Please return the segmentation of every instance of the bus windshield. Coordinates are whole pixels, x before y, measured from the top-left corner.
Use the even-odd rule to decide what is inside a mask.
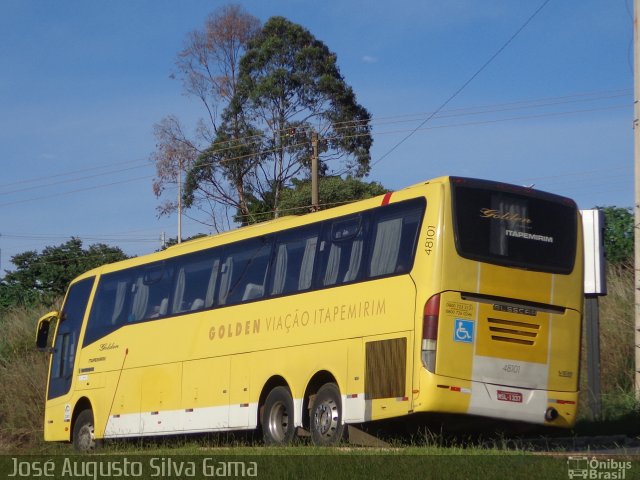
[[[454,232],[457,251],[463,257],[495,264],[552,273],[570,274],[575,264],[577,227],[577,208],[574,202],[563,197],[499,183],[458,178],[452,178]]]

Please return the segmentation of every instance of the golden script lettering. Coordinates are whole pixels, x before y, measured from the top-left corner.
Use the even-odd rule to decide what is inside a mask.
[[[532,220],[517,213],[505,212],[493,209],[483,208],[479,210],[482,218],[493,218],[495,219],[521,223],[526,224],[531,224]]]

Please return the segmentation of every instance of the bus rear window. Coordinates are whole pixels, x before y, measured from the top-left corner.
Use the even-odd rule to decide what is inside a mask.
[[[569,273],[573,270],[576,252],[577,226],[577,209],[574,202],[563,197],[499,183],[452,178],[454,231],[457,251],[463,257],[495,264],[553,273]]]

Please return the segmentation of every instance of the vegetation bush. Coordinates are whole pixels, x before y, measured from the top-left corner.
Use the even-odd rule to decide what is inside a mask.
[[[28,308],[23,307],[0,310],[0,384],[2,391],[0,398],[0,452],[14,451],[19,449],[32,448],[42,441],[46,381],[48,362],[48,356],[36,350],[34,344],[36,320],[42,312],[47,311],[48,307],[36,307]]]
[[[634,418],[636,431],[640,422],[640,405],[634,395],[634,368],[635,364],[634,339],[634,283],[633,268],[625,262],[609,265],[607,279],[607,295],[599,299],[600,315],[600,341],[602,405],[602,411],[600,420],[617,423]],[[583,334],[581,377],[581,392],[579,418],[584,419],[590,418],[587,378],[587,353]]]

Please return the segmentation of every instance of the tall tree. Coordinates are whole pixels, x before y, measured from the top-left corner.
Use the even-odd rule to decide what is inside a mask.
[[[177,72],[173,76],[182,80],[184,92],[188,95],[199,100],[204,109],[204,117],[199,121],[194,135],[189,134],[177,117],[170,115],[164,118],[154,126],[154,134],[157,141],[156,148],[151,157],[156,167],[156,176],[153,183],[153,191],[158,198],[163,197],[167,188],[176,185],[179,174],[190,169],[196,160],[218,135],[221,121],[220,113],[236,94],[237,89],[239,62],[248,42],[260,30],[260,21],[236,5],[228,5],[220,8],[208,17],[203,28],[192,32],[188,35],[184,48],[179,54],[176,62]],[[176,210],[177,198],[165,199],[158,209],[160,214],[169,214]],[[203,207],[210,213],[212,206],[202,202],[197,205]]]
[[[224,113],[218,134],[210,148],[199,157],[188,173],[185,198],[190,207],[205,201],[221,202],[238,211],[240,218],[248,218],[250,211],[247,199],[255,199],[266,204],[278,214],[283,190],[295,179],[309,175],[312,151],[312,132],[317,129],[321,139],[318,146],[321,173],[336,175],[348,174],[360,178],[368,173],[370,166],[371,129],[369,112],[356,101],[356,96],[339,71],[334,53],[306,29],[281,17],[274,17],[268,20],[258,35],[249,41],[245,55],[241,59],[236,92]]]

